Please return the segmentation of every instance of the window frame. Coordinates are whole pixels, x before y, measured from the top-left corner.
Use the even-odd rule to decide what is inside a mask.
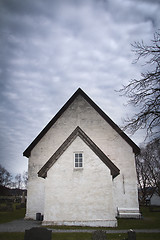
[[[84,155],[83,151],[77,151],[75,152],[74,153],[74,169],[81,170],[79,169],[83,169],[84,165]],[[79,157],[80,158],[79,154],[82,154],[81,159],[82,157],[82,166],[79,166],[80,162],[79,159],[80,161]],[[76,161],[76,154],[78,154],[78,156],[77,163]],[[77,164],[78,162],[78,166],[76,166],[76,162]]]

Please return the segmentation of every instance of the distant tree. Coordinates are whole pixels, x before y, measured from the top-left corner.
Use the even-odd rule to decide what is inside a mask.
[[[0,163],[0,185],[7,187],[9,187],[11,184],[12,179],[12,175],[3,167],[2,166]]]
[[[155,140],[148,144],[147,143],[146,150],[146,157],[150,174],[149,176],[150,176],[149,182],[152,187],[155,187],[155,191],[160,197],[160,139],[153,139]]]
[[[15,188],[22,189],[26,189],[27,187],[28,176],[28,172],[26,171],[24,171],[22,175],[21,173],[16,174],[15,179],[13,183],[13,187]]]
[[[125,119],[125,123],[124,130],[128,129],[131,133],[135,133],[139,129],[146,129],[146,137],[153,135],[153,132],[155,137],[159,136],[160,131],[160,33],[156,32],[152,41],[152,45],[147,45],[143,42],[136,42],[132,45],[133,51],[137,56],[135,63],[141,58],[145,58],[145,63],[148,67],[148,71],[141,73],[141,79],[135,79],[131,80],[129,84],[123,87],[120,91],[123,95],[127,96],[129,99],[128,103],[136,107],[138,112],[133,116],[131,118]]]
[[[28,176],[28,172],[26,171],[24,171],[22,176],[23,182],[23,186],[26,190],[27,186]]]
[[[15,176],[14,181],[12,176],[0,163],[0,181],[1,191],[4,189],[5,189],[5,187],[9,188],[26,189],[27,185],[28,177],[28,172],[26,171],[23,172],[23,174],[19,173]]]
[[[136,161],[137,173],[139,187],[141,195],[140,196],[140,202],[145,203],[147,198],[150,198],[155,191],[160,197],[160,147],[159,149],[160,143],[160,139],[154,139],[153,141],[149,143],[143,148],[141,148],[141,154],[136,157]]]
[[[22,175],[21,174],[17,174],[15,177],[15,187],[19,189],[23,188],[22,187]]]

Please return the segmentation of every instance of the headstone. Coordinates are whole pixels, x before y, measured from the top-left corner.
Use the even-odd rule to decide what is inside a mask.
[[[128,240],[136,240],[136,232],[131,229],[128,231]]]
[[[106,239],[106,235],[105,231],[99,230],[95,231],[94,231],[92,235],[92,239],[95,240],[106,240],[107,238]]]
[[[29,230],[25,230],[25,233],[24,240],[51,240],[52,236],[52,230],[49,230],[45,228],[35,227],[33,228],[32,228]]]

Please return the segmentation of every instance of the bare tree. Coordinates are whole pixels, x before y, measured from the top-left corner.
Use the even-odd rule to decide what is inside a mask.
[[[28,172],[26,171],[24,171],[22,176],[23,182],[23,186],[26,190],[27,186],[28,176]]]
[[[139,191],[139,201],[141,204],[145,204],[148,197],[148,189],[149,185],[148,180],[148,167],[143,159],[142,155],[143,157],[142,151],[140,156],[139,154],[136,158],[137,177],[138,181]]]
[[[22,175],[21,174],[17,174],[15,177],[15,187],[19,189],[23,188],[22,187]]]
[[[0,185],[3,186],[11,188],[26,189],[28,178],[28,172],[26,171],[23,172],[23,174],[20,173],[15,176],[14,181],[12,181],[13,179],[12,175],[0,164]]]
[[[140,201],[144,204],[146,201],[146,199],[150,198],[155,191],[160,197],[160,151],[159,147],[160,143],[160,139],[154,139],[154,140],[146,145],[146,147],[142,148],[141,149],[141,153],[140,155],[136,157],[136,161],[137,173],[138,181],[140,192]]]
[[[22,175],[21,173],[16,174],[15,179],[13,183],[13,187],[15,188],[22,189],[26,189],[27,185],[28,177],[28,172],[26,171],[24,171]]]
[[[136,79],[131,80],[129,84],[120,89],[121,93],[129,98],[128,104],[134,105],[137,109],[137,113],[132,117],[125,120],[124,130],[128,129],[131,133],[135,133],[139,129],[146,129],[147,133],[146,135],[147,137],[154,134],[155,138],[159,135],[160,113],[160,33],[156,32],[152,41],[152,45],[145,45],[143,41],[141,42],[135,42],[132,46],[135,53],[137,57],[135,62],[139,61],[140,57],[145,59],[145,63],[148,67],[149,70],[141,74],[141,79],[138,80]]]
[[[7,187],[9,187],[11,185],[12,175],[3,167],[2,166],[0,163],[0,185]]]
[[[160,139],[155,139],[153,142],[149,143],[146,147],[146,158],[148,165],[148,167],[150,175],[149,184],[153,187],[155,188],[155,192],[160,196],[160,147],[159,149],[160,143]]]

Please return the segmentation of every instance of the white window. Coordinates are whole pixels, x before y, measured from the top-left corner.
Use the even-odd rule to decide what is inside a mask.
[[[74,167],[77,168],[83,168],[83,153],[81,152],[77,152],[75,153],[74,154]]]

